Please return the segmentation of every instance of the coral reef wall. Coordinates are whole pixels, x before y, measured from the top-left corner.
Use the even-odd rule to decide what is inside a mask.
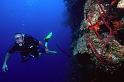
[[[67,7],[68,11],[68,24],[72,27],[73,33],[72,51],[73,55],[73,69],[72,76],[70,82],[107,82],[111,81],[116,82],[123,82],[124,80],[122,76],[124,75],[124,35],[124,0],[65,0],[65,3]]]

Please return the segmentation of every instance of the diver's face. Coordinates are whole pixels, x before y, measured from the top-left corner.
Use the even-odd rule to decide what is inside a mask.
[[[16,43],[21,44],[24,42],[23,37],[21,34],[16,34],[15,37]]]

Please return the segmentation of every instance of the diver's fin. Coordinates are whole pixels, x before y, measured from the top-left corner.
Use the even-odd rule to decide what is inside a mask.
[[[50,38],[51,38],[53,33],[52,32],[48,33],[49,34],[45,37],[44,41],[45,39],[45,42],[48,42]]]
[[[49,49],[48,53],[52,53],[56,54],[58,52],[54,51],[50,51]]]

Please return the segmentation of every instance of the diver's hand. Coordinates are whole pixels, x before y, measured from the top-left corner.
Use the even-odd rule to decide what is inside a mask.
[[[8,71],[8,67],[7,64],[3,64],[2,70],[4,71],[2,72],[7,72]]]

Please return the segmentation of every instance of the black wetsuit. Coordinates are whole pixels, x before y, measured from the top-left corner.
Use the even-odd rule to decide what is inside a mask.
[[[11,54],[15,52],[21,53],[19,54],[22,56],[22,60],[24,60],[24,61],[28,59],[32,56],[32,57],[35,56],[33,57],[38,57],[41,53],[42,52],[40,48],[39,41],[32,37],[32,36],[25,34],[24,39],[24,44],[23,42],[22,46],[18,46],[20,45],[15,42],[8,50],[9,53]]]

